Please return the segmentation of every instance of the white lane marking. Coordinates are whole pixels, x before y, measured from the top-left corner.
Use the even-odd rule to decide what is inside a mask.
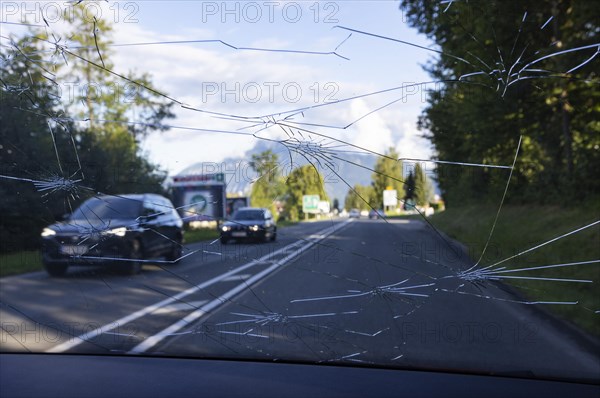
[[[152,311],[152,315],[156,315],[169,313],[179,311],[188,311],[196,309],[200,307],[208,302],[208,300],[200,300],[198,301],[187,302],[181,303],[168,305],[160,308],[153,312]]]
[[[248,279],[253,274],[243,274],[239,275],[234,275],[223,279],[222,282],[226,282],[243,280]]]
[[[216,308],[228,302],[231,298],[274,271],[312,246],[349,223],[350,222],[346,221],[328,228],[318,233],[319,239],[310,241],[303,246],[277,261],[272,265],[264,270],[256,274],[246,281],[211,301],[205,305],[164,329],[160,332],[147,338],[127,353],[132,354],[141,354],[150,349],[167,337],[178,332],[180,330]]]
[[[48,353],[61,353],[88,341],[108,331],[121,327],[126,324],[153,312],[160,308],[178,301],[185,297],[211,285],[219,282],[223,279],[249,268],[293,247],[298,246],[301,241],[296,241],[275,251],[236,268],[190,288],[180,293],[127,315],[115,321],[111,322],[89,332],[74,337],[45,351]],[[322,231],[330,230],[330,226]],[[347,224],[342,221],[342,225]]]
[[[115,321],[102,326],[96,329],[78,336],[71,338],[67,341],[49,349],[45,352],[54,353],[61,353],[87,341],[105,332],[122,326],[123,325],[155,311],[160,308],[178,301],[187,296],[218,282],[227,277],[263,262],[270,257],[278,254],[292,247],[297,246],[298,242],[293,243],[257,259],[243,265],[186,290],[180,293],[141,309],[133,313],[123,317]]]

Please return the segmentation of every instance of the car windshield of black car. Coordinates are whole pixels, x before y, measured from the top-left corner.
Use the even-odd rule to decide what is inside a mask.
[[[70,217],[71,220],[92,220],[96,219],[100,220],[123,219],[134,218],[138,216],[141,202],[133,199],[116,197],[109,198],[93,198],[83,203]]]
[[[234,219],[235,220],[260,220],[264,219],[264,212],[260,210],[252,210],[250,211],[239,211],[235,214]]]

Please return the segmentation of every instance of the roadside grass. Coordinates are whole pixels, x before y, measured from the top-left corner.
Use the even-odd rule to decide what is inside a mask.
[[[201,228],[197,229],[186,229],[184,233],[184,238],[185,244],[193,243],[206,240],[213,240],[219,238],[220,234],[218,230],[214,228]]]
[[[43,270],[40,250],[35,250],[33,251],[23,251],[5,254],[0,254],[0,278],[7,276]],[[213,240],[218,238],[220,234],[216,229],[193,229],[185,231],[185,244],[208,240]]]
[[[300,221],[299,221],[282,220],[277,222],[277,226],[278,228],[290,226],[298,224]]]
[[[39,271],[43,269],[41,255],[37,249],[33,251],[23,251],[0,255],[0,277],[35,271]]]
[[[0,278],[2,277],[43,270],[40,250],[34,250],[32,251],[23,251],[11,253],[0,254]],[[184,234],[185,244],[217,239],[220,235],[219,231],[215,228],[201,228],[197,229],[186,229]],[[286,221],[282,221],[277,224],[279,228],[297,224],[297,222]]]
[[[504,206],[497,222],[494,234],[479,267],[484,267],[517,254],[525,250],[596,221],[600,219],[600,208],[596,201],[580,207],[536,206]],[[503,282],[514,286],[529,300],[560,302],[578,302],[573,305],[545,305],[545,308],[561,318],[569,320],[594,335],[600,336],[600,287],[600,263],[551,268],[504,274],[513,276],[591,280],[594,283],[581,283],[538,280],[504,279]],[[497,267],[518,268],[532,267],[600,259],[600,224],[589,228],[502,263]],[[490,206],[468,206],[470,207],[450,208],[429,218],[430,222],[448,235],[466,245],[473,260],[479,259],[496,215],[497,208]]]

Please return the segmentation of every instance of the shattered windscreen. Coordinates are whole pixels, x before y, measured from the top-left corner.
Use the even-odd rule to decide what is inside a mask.
[[[599,35],[600,7],[592,1],[553,0],[521,1],[187,1],[2,1],[0,25],[0,350],[4,352],[83,353],[238,359],[447,371],[600,382],[600,148]]]
[[[136,200],[131,200],[126,198],[114,197],[106,197],[102,198],[93,198],[85,202],[69,216],[69,220],[87,220],[94,219],[102,221],[107,220],[125,218],[134,218],[138,217],[140,213],[141,203]]]

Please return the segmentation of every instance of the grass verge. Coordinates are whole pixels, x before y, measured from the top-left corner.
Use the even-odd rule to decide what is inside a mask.
[[[23,251],[5,254],[0,254],[0,277],[2,277],[43,270],[41,255],[39,250],[34,250],[32,251]],[[219,238],[219,232],[215,229],[198,229],[194,230],[185,230],[185,243],[192,243],[205,240],[213,240]]]
[[[283,220],[277,222],[277,226],[278,228],[290,226],[298,224],[301,221],[295,221]]]
[[[507,206],[503,207],[490,243],[480,264],[481,268],[490,265],[559,236],[589,224],[600,219],[600,208],[596,203],[579,207],[529,206]],[[545,305],[546,309],[562,318],[569,320],[594,335],[600,336],[600,315],[595,312],[600,310],[600,265],[597,263],[502,274],[512,276],[592,280],[594,283],[580,283],[543,280],[507,279],[503,281],[518,288],[526,298],[533,300],[560,302],[578,302],[574,305]],[[600,259],[600,226],[596,225],[587,229],[551,243],[498,265],[498,267],[519,268],[542,266]],[[431,217],[431,223],[450,236],[466,245],[472,258],[476,260],[481,256],[498,208],[490,206],[471,206],[459,208],[450,208]]]
[[[0,277],[35,271],[39,271],[43,269],[41,255],[37,249],[33,251],[24,251],[7,254],[0,254]]]
[[[0,254],[0,277],[2,277],[43,270],[41,255],[39,251],[35,250],[33,251],[23,251],[5,254]],[[213,240],[219,238],[220,234],[218,230],[214,228],[202,228],[198,229],[186,229],[185,234],[185,244],[208,240]],[[284,227],[296,224],[298,222],[285,221],[278,223],[278,227]]]
[[[206,240],[213,240],[219,238],[220,234],[219,231],[213,228],[202,228],[198,229],[190,229],[185,231],[184,238],[186,244],[193,243]]]

